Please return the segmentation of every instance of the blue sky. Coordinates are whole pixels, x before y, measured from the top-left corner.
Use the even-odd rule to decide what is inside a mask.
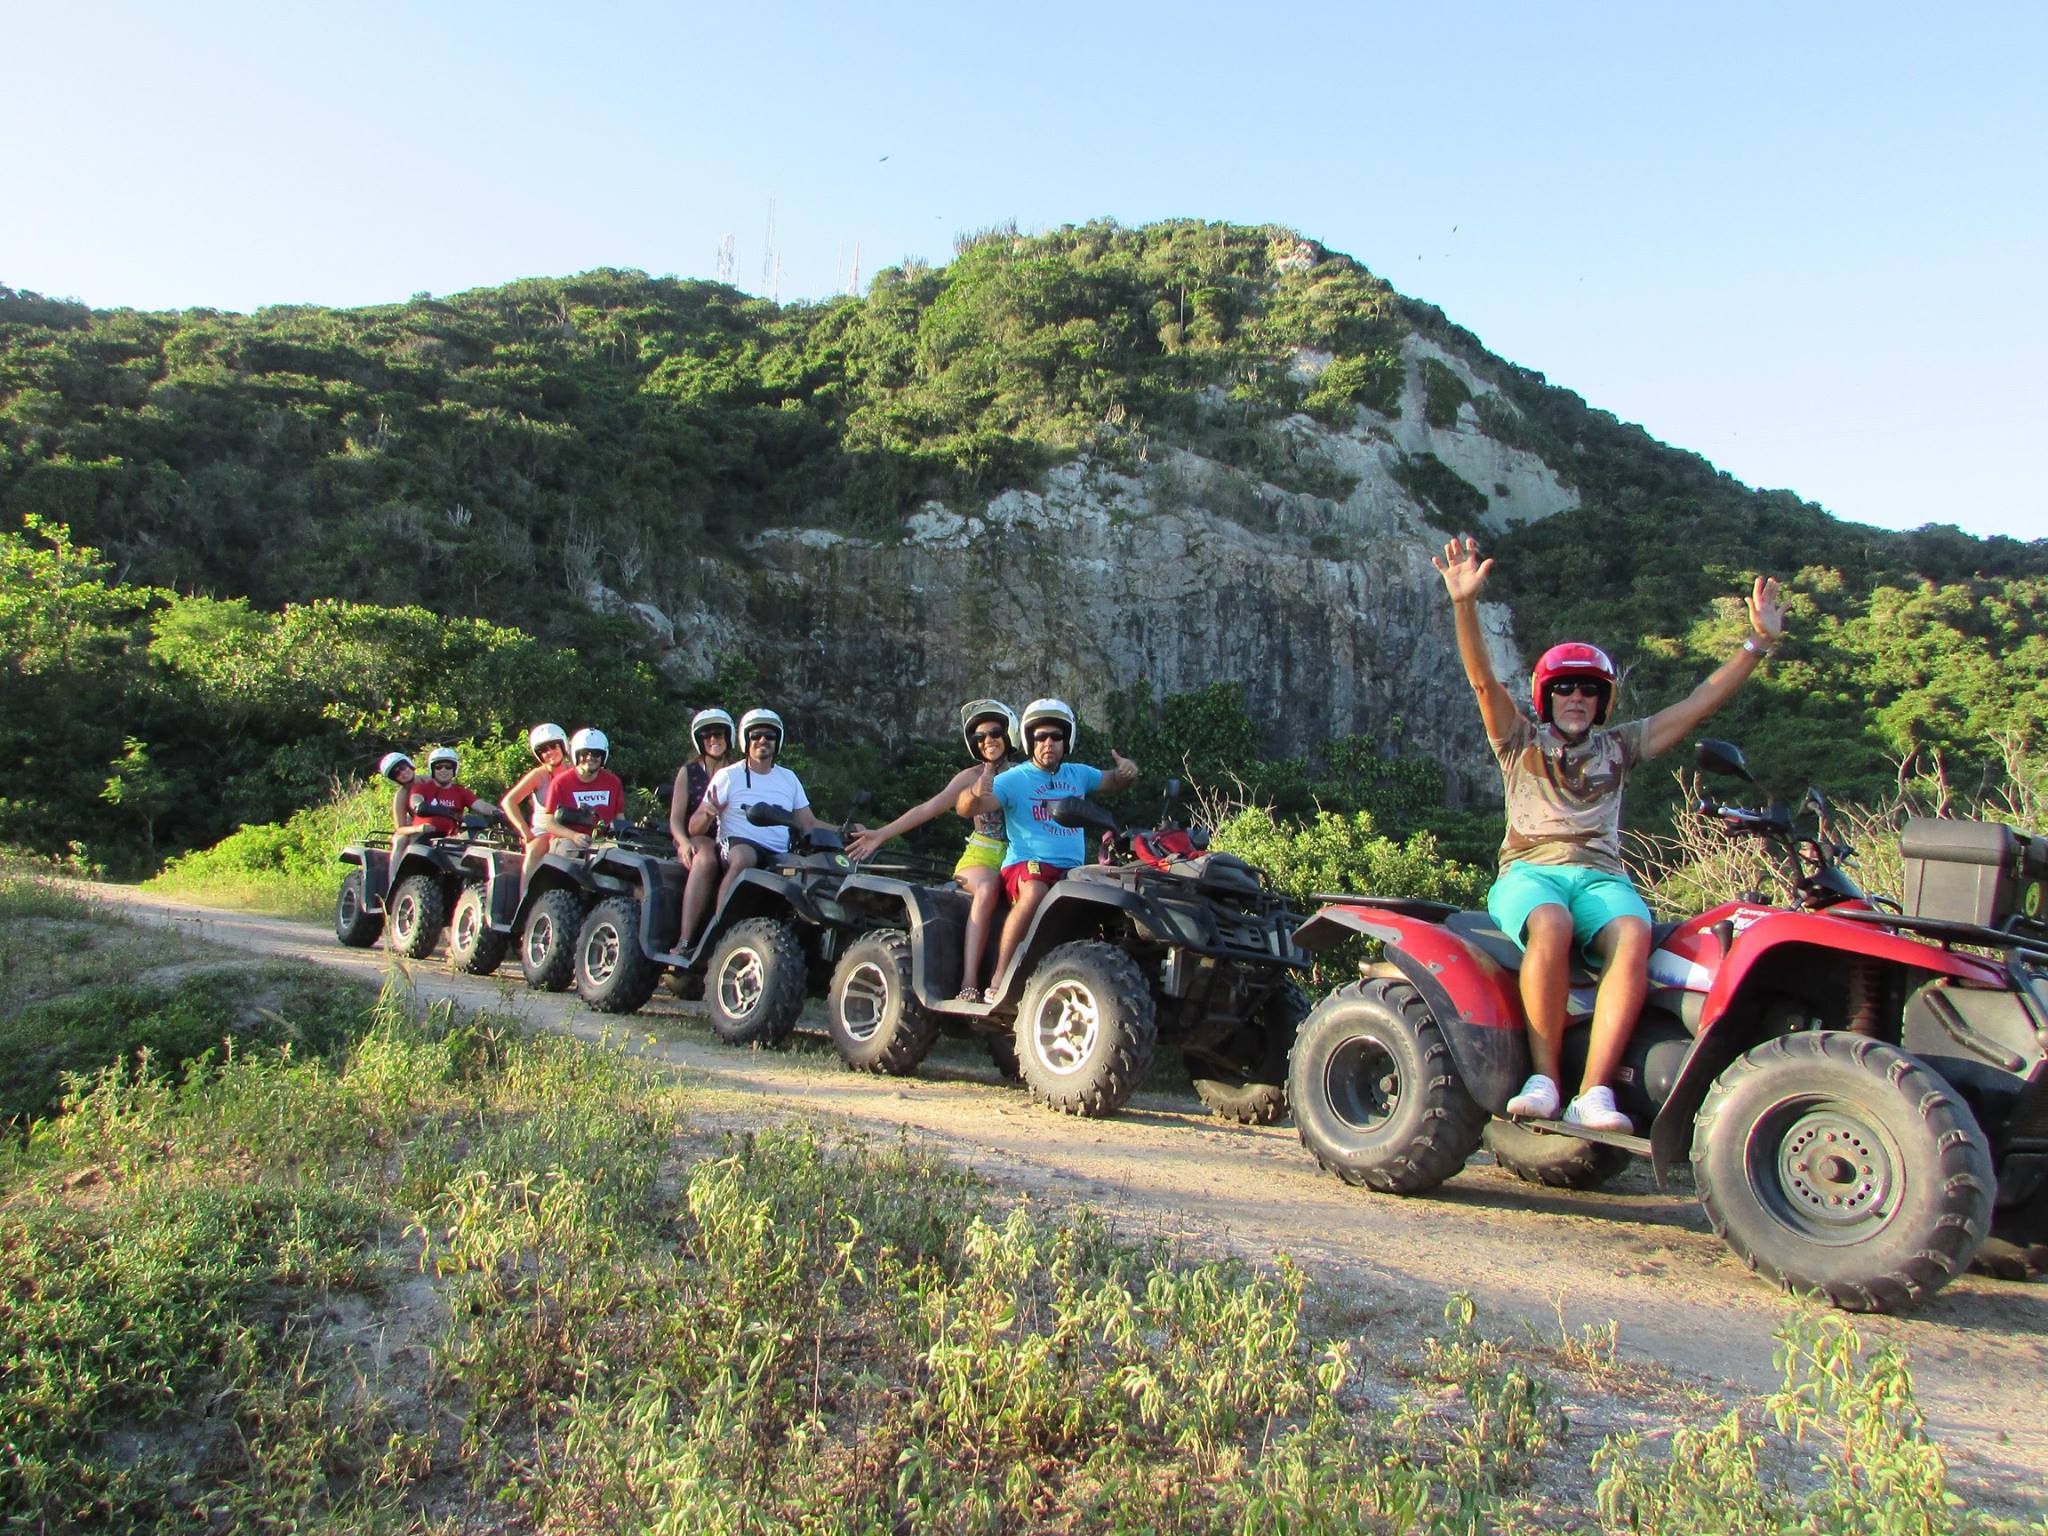
[[[1185,216],[1292,225],[1441,308],[1495,350],[1757,486],[1789,488],[1844,517],[1903,528],[1934,520],[2026,538],[2048,535],[2048,480],[2034,466],[2048,350],[2047,7],[1524,5],[831,5],[351,6],[0,3],[0,122],[9,161],[0,216],[0,282],[105,306],[254,308],[275,302],[374,303],[604,265],[708,278],[729,234],[740,286],[789,298],[825,295],[907,255],[947,260],[955,234],[1014,219],[1027,228]]]

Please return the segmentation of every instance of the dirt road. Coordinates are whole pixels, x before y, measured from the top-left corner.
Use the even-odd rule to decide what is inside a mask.
[[[696,1008],[663,995],[627,1024],[631,1048],[703,1077],[707,1112],[740,1122],[795,1110],[895,1133],[900,1127],[1003,1184],[1049,1197],[1085,1199],[1125,1228],[1169,1235],[1200,1251],[1227,1250],[1264,1260],[1283,1250],[1344,1296],[1347,1310],[1406,1330],[1431,1321],[1446,1292],[1469,1290],[1493,1326],[1526,1324],[1554,1340],[1560,1327],[1617,1320],[1622,1351],[1750,1393],[1775,1387],[1772,1334],[1786,1313],[1782,1296],[1750,1277],[1711,1234],[1688,1190],[1660,1194],[1638,1173],[1613,1191],[1579,1194],[1534,1188],[1476,1163],[1430,1199],[1406,1200],[1354,1191],[1316,1169],[1289,1127],[1249,1130],[1213,1121],[1188,1094],[1144,1093],[1118,1118],[1070,1121],[1033,1107],[966,1046],[949,1050],[914,1081],[847,1074],[827,1047],[782,1053],[742,1052],[718,1044]],[[2039,1407],[2048,1372],[2048,1280],[2021,1285],[1965,1276],[1910,1317],[1858,1319],[1859,1332],[1909,1349],[1924,1409],[1972,1484],[2006,1498],[2034,1501],[2048,1484],[2048,1424]],[[392,963],[379,951],[344,950],[323,926],[177,904],[121,886],[95,889],[142,921],[175,925],[205,940],[272,957],[311,961],[377,981]],[[405,967],[420,998],[502,1009],[588,1039],[622,1030],[566,997],[527,992],[512,967],[493,980],[459,976],[435,961]]]

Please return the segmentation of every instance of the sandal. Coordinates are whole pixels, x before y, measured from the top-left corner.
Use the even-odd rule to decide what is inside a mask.
[[[983,1001],[980,992],[974,987],[968,986],[962,988],[956,996],[956,1002],[977,1003]]]

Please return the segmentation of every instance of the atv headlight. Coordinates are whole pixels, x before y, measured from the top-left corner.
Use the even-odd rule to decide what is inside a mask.
[[[1158,909],[1166,937],[1173,942],[1198,946],[1206,945],[1210,937],[1200,909],[1165,904],[1161,904]]]

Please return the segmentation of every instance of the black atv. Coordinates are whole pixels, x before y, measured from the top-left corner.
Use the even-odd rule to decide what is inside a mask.
[[[849,946],[833,979],[828,1002],[828,1027],[844,1061],[853,1070],[913,1073],[942,1031],[980,1035],[1007,1075],[1021,1075],[1037,1100],[1065,1113],[1101,1117],[1122,1106],[1143,1078],[1161,1032],[1176,1038],[1200,1098],[1216,1114],[1246,1124],[1272,1123],[1285,1115],[1287,1056],[1309,1003],[1297,978],[1311,962],[1292,940],[1301,920],[1256,869],[1230,854],[1208,851],[1208,830],[1163,820],[1152,831],[1121,832],[1113,815],[1091,801],[1056,802],[1054,821],[1101,833],[1101,862],[1078,867],[1048,891],[1006,971],[980,1002],[958,1000],[968,897],[958,887],[927,885],[864,870],[845,883],[838,900],[869,930]]]
[[[697,940],[685,950],[677,947],[686,872],[666,838],[659,849],[615,847],[593,860],[589,874],[600,895],[580,925],[573,958],[578,992],[590,1007],[604,1013],[632,1013],[647,1003],[665,972],[702,986],[713,1030],[728,1044],[781,1044],[791,1035],[807,994],[822,996],[836,960],[860,924],[836,902],[837,892],[851,870],[842,830],[822,825],[803,832],[790,812],[759,803],[746,812],[752,825],[790,827],[792,844],[773,864],[746,869],[710,914]]]
[[[380,834],[340,850],[339,860],[357,867],[346,876],[337,899],[334,927],[339,943],[365,949],[376,944],[389,923],[392,950],[412,960],[428,957],[471,889],[496,884],[508,860],[515,891],[520,860],[517,846],[500,818],[466,813],[457,834],[409,839],[394,869],[391,862],[391,837]]]

